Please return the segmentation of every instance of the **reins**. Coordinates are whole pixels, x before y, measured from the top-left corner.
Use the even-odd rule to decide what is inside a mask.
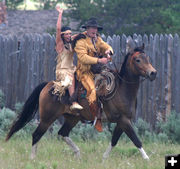
[[[142,83],[146,78],[147,80],[147,77],[141,78],[143,79],[138,80],[138,82],[133,82],[125,80],[124,78],[120,76],[119,72],[115,63],[115,61],[114,63],[112,59],[111,61],[112,63],[115,69],[115,70],[108,68],[110,70],[116,74],[118,78],[119,79],[126,83],[127,84],[137,84]],[[102,97],[104,101],[105,100],[110,100],[114,97],[117,92],[117,83],[115,80],[115,87],[113,91],[108,95],[106,97]],[[135,55],[136,57],[137,52],[132,56],[130,57],[132,57],[131,60],[132,62],[132,59]]]
[[[145,79],[146,81],[146,78],[142,78],[140,81],[136,82],[131,82],[127,81],[120,76],[118,72],[117,74],[119,79],[120,79],[124,82],[128,84],[133,84],[142,83]]]

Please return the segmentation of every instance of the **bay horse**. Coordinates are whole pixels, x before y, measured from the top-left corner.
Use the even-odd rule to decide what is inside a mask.
[[[115,72],[115,84],[116,84],[114,92],[110,99],[102,99],[103,109],[107,117],[108,121],[112,123],[116,123],[116,126],[113,132],[111,142],[103,155],[104,159],[108,157],[112,149],[117,143],[119,139],[124,131],[131,140],[140,151],[144,159],[149,159],[149,158],[143,148],[141,142],[137,136],[132,126],[131,120],[135,115],[136,108],[137,102],[137,93],[139,88],[140,82],[140,77],[145,77],[152,81],[156,78],[157,71],[153,67],[150,63],[149,58],[144,51],[144,44],[142,47],[138,47],[133,50],[126,55],[121,68],[120,72]],[[22,128],[31,120],[32,120],[39,107],[40,123],[32,135],[32,149],[31,158],[35,158],[37,147],[37,143],[47,130],[50,125],[57,119],[62,115],[65,117],[65,121],[58,133],[63,139],[72,149],[77,156],[80,157],[80,151],[74,142],[70,139],[69,134],[73,127],[75,127],[78,122],[83,120],[94,121],[93,117],[89,110],[88,101],[84,98],[80,98],[79,103],[83,106],[83,110],[78,111],[79,115],[67,113],[67,106],[63,104],[59,101],[53,99],[52,95],[49,94],[49,91],[53,85],[53,81],[49,82],[45,82],[37,86],[29,97],[25,103],[22,111],[12,125],[6,137],[6,141],[10,139],[13,134]]]

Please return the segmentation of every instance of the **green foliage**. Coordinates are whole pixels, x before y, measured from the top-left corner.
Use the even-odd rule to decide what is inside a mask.
[[[0,134],[4,134],[2,133],[7,132],[11,124],[13,119],[14,119],[16,115],[15,112],[9,109],[4,107],[0,112]]]
[[[24,0],[5,0],[7,8],[10,9],[17,9],[18,5],[22,4]]]
[[[135,131],[137,134],[138,135],[139,135],[143,142],[144,143],[146,143],[158,141],[158,138],[156,134],[154,133],[156,132],[151,131],[151,129],[150,124],[143,120],[144,119],[139,118],[136,122],[134,126]]]
[[[116,149],[112,150],[118,154],[118,155],[130,157],[134,155],[138,152],[138,149],[136,147],[128,148],[128,149],[121,147],[116,147]]]
[[[19,102],[15,104],[15,110],[16,114],[19,114],[22,110],[24,103],[21,103]]]
[[[23,105],[23,103],[17,103],[15,106],[15,111],[12,110],[8,108],[4,107],[3,108],[0,112],[0,135],[4,135],[8,132],[10,127],[15,119],[22,109]],[[37,126],[33,120],[32,122],[28,123],[25,127],[16,134],[19,138],[19,136],[23,137],[26,137],[27,135],[31,135],[33,131]]]
[[[81,139],[85,141],[92,140],[99,140],[110,139],[111,137],[111,133],[108,131],[106,126],[103,127],[103,131],[104,130],[102,133],[98,133],[94,128],[93,126],[89,124],[84,124],[80,123],[74,128],[73,129],[73,130],[71,134],[71,137],[76,140],[80,140]]]
[[[25,167],[25,169],[33,169],[34,168],[32,164],[28,163]]]
[[[121,34],[123,33],[131,35],[134,33],[141,34],[170,33],[180,33],[180,21],[179,19],[180,15],[179,11],[180,5],[180,0],[160,0],[156,1],[152,0],[135,0],[137,1],[131,0],[85,0],[63,0],[70,10],[68,14],[69,17],[76,20],[80,22],[80,25],[84,24],[87,19],[95,15],[99,20],[101,24],[104,28],[105,32],[111,35],[114,34]]]
[[[145,121],[143,119],[139,118],[136,123],[135,125],[138,131],[138,134],[141,136],[145,136],[145,134],[148,135],[148,133],[147,133],[150,129],[150,125]]]
[[[54,161],[52,165],[52,167],[53,169],[57,169],[58,165],[58,162],[56,161]]]
[[[54,9],[54,8],[58,1],[56,0],[33,0],[34,2],[38,2],[39,4],[38,9],[42,9],[46,10],[49,9]]]
[[[161,142],[166,143],[168,140],[168,136],[164,133],[159,133],[158,136],[158,140]]]
[[[3,92],[2,91],[1,89],[0,91],[0,108],[4,107],[5,105],[5,97]]]
[[[180,114],[179,114],[174,111],[168,116],[170,117],[167,117],[167,121],[166,122],[162,122],[162,121],[157,124],[157,127],[160,128],[160,133],[163,133],[160,136],[162,137],[163,134],[163,137],[170,139],[172,142],[176,142],[180,143],[180,124],[179,126],[180,122]]]
[[[46,169],[47,168],[46,163],[45,165],[42,161],[39,168],[40,169]]]

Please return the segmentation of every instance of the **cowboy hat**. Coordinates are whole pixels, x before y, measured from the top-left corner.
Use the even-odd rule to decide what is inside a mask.
[[[97,19],[93,17],[91,18],[87,21],[86,25],[84,25],[81,27],[87,29],[89,27],[96,27],[98,30],[99,31],[103,30],[103,27],[98,25],[97,20]]]

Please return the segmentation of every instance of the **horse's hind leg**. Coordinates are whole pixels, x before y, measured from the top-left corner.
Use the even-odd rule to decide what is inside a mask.
[[[104,160],[109,157],[109,155],[112,150],[112,149],[117,143],[119,139],[123,132],[124,131],[120,128],[121,127],[117,125],[119,124],[117,124],[113,132],[113,134],[111,142],[110,142],[108,147],[103,155],[103,160]]]
[[[40,122],[40,123],[34,132],[32,136],[32,146],[31,159],[34,159],[36,155],[37,149],[37,143],[47,130],[50,125],[49,123]]]
[[[70,115],[66,115],[65,117],[65,121],[63,125],[59,131],[58,134],[62,136],[62,138],[66,143],[73,151],[77,157],[78,158],[80,158],[80,150],[78,146],[73,142],[69,136],[69,134],[72,129],[79,121],[80,120],[79,117],[77,117]]]
[[[143,158],[149,160],[149,158],[146,153],[142,147],[142,143],[141,142],[137,136],[133,128],[129,119],[125,119],[127,120],[123,120],[123,122],[120,122],[121,125],[124,131],[131,140],[139,150],[141,153]],[[124,121],[124,126],[123,124]]]

